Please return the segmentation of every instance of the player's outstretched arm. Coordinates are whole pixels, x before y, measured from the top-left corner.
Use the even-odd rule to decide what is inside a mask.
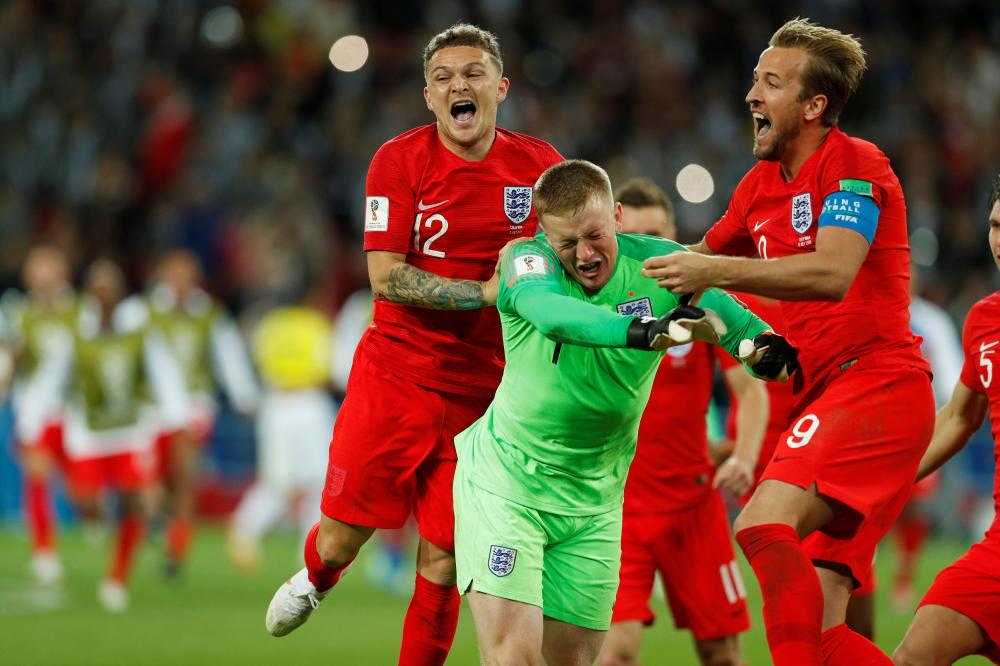
[[[446,278],[415,267],[405,262],[405,254],[384,251],[369,251],[366,256],[372,289],[376,296],[398,303],[439,310],[472,310],[490,306],[496,303],[497,288],[496,276],[487,281]]]
[[[675,252],[664,256],[648,258],[644,264],[644,275],[656,279],[659,285],[676,293],[696,292],[712,286],[752,293],[783,300],[818,300],[839,301],[845,296],[866,256],[869,244],[865,237],[854,231],[839,227],[821,227],[817,235],[815,252],[799,254],[773,259],[754,259],[724,256],[710,256],[699,252]]]
[[[958,380],[950,399],[937,413],[932,440],[921,460],[918,469],[917,480],[923,479],[941,466],[963,447],[970,437],[983,423],[988,407],[988,399],[986,395],[972,390]]]

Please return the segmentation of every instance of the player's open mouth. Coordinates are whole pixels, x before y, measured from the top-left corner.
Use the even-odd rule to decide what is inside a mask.
[[[584,263],[577,265],[577,271],[580,276],[587,278],[595,278],[599,273],[601,262],[600,260]]]
[[[471,100],[464,100],[456,102],[451,105],[450,113],[459,125],[464,126],[471,124],[476,112],[476,106]]]
[[[755,138],[759,141],[767,135],[771,128],[771,122],[769,118],[763,114],[758,112],[752,113],[754,124],[754,128]]]

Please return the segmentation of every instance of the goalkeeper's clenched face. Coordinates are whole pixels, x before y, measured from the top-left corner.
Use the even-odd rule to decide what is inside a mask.
[[[596,194],[586,206],[572,214],[564,216],[545,214],[540,217],[541,226],[550,245],[554,248],[565,270],[591,294],[601,289],[610,279],[616,264],[618,253],[616,231],[620,227],[622,206]]]

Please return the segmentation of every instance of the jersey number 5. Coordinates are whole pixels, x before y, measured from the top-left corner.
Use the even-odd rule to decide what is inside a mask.
[[[433,249],[432,245],[446,233],[448,229],[448,221],[442,214],[438,213],[433,214],[423,220],[423,213],[418,213],[416,217],[414,225],[413,246],[414,251],[420,252],[421,251],[426,255],[439,258],[445,258],[445,251],[441,250]],[[424,240],[422,248],[420,243],[421,229],[432,230],[438,222],[440,226],[436,232],[432,234]]]
[[[980,378],[984,388],[989,388],[992,382],[993,372],[993,363],[989,356],[995,353],[997,342],[989,343],[981,343],[980,348],[980,354],[979,365],[985,369],[985,372],[980,373]]]

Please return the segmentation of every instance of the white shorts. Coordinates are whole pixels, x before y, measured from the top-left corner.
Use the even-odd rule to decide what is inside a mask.
[[[257,415],[258,480],[277,490],[288,491],[296,488],[321,487],[325,481],[328,448],[337,411],[335,403],[325,391],[318,390],[300,391],[272,391],[265,396]]]

